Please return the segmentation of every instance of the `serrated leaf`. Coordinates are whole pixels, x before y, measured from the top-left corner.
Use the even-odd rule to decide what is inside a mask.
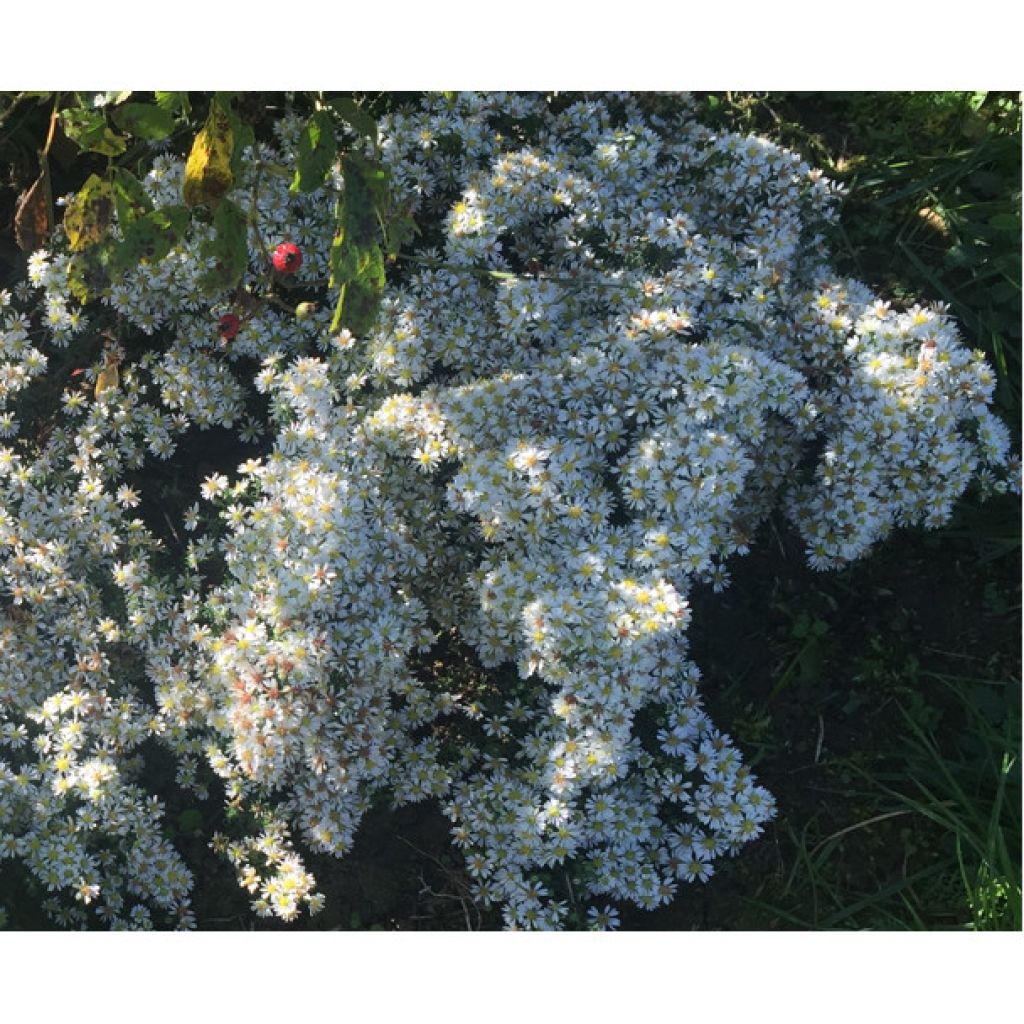
[[[331,327],[332,331],[344,326],[350,328],[355,334],[365,334],[375,323],[384,289],[385,275],[383,254],[379,245],[358,246],[343,239],[332,246],[331,275],[331,287],[339,289],[339,297]]]
[[[312,191],[321,186],[325,180],[337,156],[337,142],[331,117],[326,110],[318,110],[308,120],[299,137],[297,157],[297,168],[290,190],[306,192]]]
[[[971,93],[968,102],[971,110],[976,113],[979,111],[984,104],[987,97],[988,93],[984,91],[980,91]]]
[[[207,290],[235,289],[242,279],[248,266],[248,222],[245,214],[235,202],[226,199],[219,204],[214,216],[215,235],[211,243],[203,247],[203,255],[213,259],[215,265],[204,277],[202,283]]]
[[[84,151],[98,153],[109,156],[118,156],[126,150],[126,139],[116,134],[108,127],[103,111],[84,108],[72,108],[61,112],[61,123],[66,135]]]
[[[90,176],[66,209],[64,217],[64,224],[72,251],[78,252],[100,241],[105,236],[113,218],[114,208],[114,190],[110,183],[94,174]]]
[[[122,131],[141,139],[156,141],[164,139],[175,129],[175,119],[173,114],[157,105],[141,103],[126,103],[113,111],[112,118],[116,126]]]
[[[328,284],[332,288],[345,283],[354,277],[357,269],[358,247],[350,240],[346,231],[343,229],[337,232],[331,246],[329,258],[330,279]]]
[[[233,180],[231,165],[234,146],[234,136],[229,118],[218,102],[214,101],[204,126],[196,136],[186,164],[183,196],[188,207],[203,205],[215,210],[232,186]]]

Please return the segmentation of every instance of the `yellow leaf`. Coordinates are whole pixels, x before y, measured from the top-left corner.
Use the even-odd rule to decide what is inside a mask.
[[[94,394],[97,400],[104,391],[118,388],[120,382],[118,366],[116,360],[108,359],[104,367],[99,373],[97,377]]]
[[[233,150],[233,135],[228,117],[222,108],[214,101],[204,126],[196,137],[186,164],[183,196],[187,206],[205,205],[213,210],[230,190],[233,182],[230,164]]]
[[[114,211],[114,195],[112,185],[94,174],[90,176],[78,193],[67,207],[64,216],[64,224],[72,251],[79,252],[103,239],[112,220]]]

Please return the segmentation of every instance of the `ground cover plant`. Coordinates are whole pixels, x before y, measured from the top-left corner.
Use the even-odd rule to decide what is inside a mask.
[[[395,923],[440,927],[849,926],[926,925],[948,858],[888,881],[890,848],[858,877],[832,875],[830,858],[875,825],[916,823],[903,839],[904,869],[929,825],[949,837],[974,927],[1019,925],[1016,667],[999,645],[999,682],[936,672],[890,645],[894,620],[871,621],[863,597],[913,616],[897,582],[928,529],[988,543],[1000,570],[1016,553],[1020,459],[1003,416],[1019,399],[1011,325],[966,298],[1000,273],[1019,303],[1019,264],[987,265],[954,215],[978,204],[929,201],[943,244],[961,230],[950,293],[921,302],[833,256],[845,233],[851,259],[870,250],[841,220],[843,190],[792,148],[735,130],[768,111],[789,147],[801,131],[764,100],[641,95],[209,96],[169,94],[12,97],[2,127],[42,120],[40,170],[11,216],[28,267],[4,294],[0,542],[3,546],[0,865],[11,923],[142,928]],[[777,768],[780,753],[792,759],[810,706],[819,726],[810,767],[821,766],[827,713],[868,727],[829,747],[845,806],[895,803],[818,837],[805,789]],[[1014,105],[962,96],[1004,162]],[[904,716],[904,762],[860,746],[888,704]],[[1020,611],[998,575],[969,597],[1007,620]],[[74,147],[74,191],[54,190],[59,145]],[[786,622],[781,645],[748,676],[772,617]],[[766,865],[766,827],[796,852],[781,872]],[[822,668],[847,653],[855,667],[848,686],[822,685]],[[974,350],[949,308],[971,310],[990,355]],[[1013,203],[987,214],[989,248],[1006,240]],[[835,587],[853,591],[854,623],[837,631]],[[967,741],[950,759],[935,731],[954,720]],[[398,834],[408,849],[389,879]],[[929,267],[908,243],[908,263]]]

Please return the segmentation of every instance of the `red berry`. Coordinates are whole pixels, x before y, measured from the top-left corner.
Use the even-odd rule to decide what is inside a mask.
[[[238,334],[241,324],[239,317],[232,313],[227,313],[220,317],[219,323],[221,336],[224,340],[229,341],[233,339]]]
[[[277,246],[273,254],[272,261],[275,270],[283,274],[294,274],[302,264],[302,253],[298,246],[289,242],[283,242]]]

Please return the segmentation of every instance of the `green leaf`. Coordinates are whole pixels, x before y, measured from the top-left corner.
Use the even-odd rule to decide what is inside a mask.
[[[386,243],[387,255],[392,259],[397,259],[403,246],[412,241],[414,237],[420,233],[416,222],[405,214],[397,214],[389,216],[386,222]]]
[[[122,131],[139,138],[154,141],[165,139],[175,128],[175,119],[173,114],[157,105],[141,103],[126,103],[113,111],[112,118],[116,126]]]
[[[337,143],[332,120],[328,110],[317,110],[305,125],[299,138],[297,158],[297,169],[290,190],[306,192],[312,191],[323,184],[337,156]]]
[[[183,237],[186,232],[191,221],[191,213],[185,206],[173,205],[154,210],[151,216],[156,224],[164,230],[172,233],[175,237],[175,243]]]
[[[202,813],[198,810],[193,808],[183,810],[179,815],[178,820],[179,830],[183,833],[192,833],[202,829],[203,819]]]
[[[383,257],[380,247],[375,244],[365,253],[365,258],[361,260],[358,276],[348,285],[346,299],[347,307],[344,314],[344,323],[358,336],[365,336],[376,323],[385,284],[385,274]]]
[[[339,297],[331,327],[332,331],[344,326],[361,335],[370,330],[376,321],[385,281],[384,254],[378,242],[378,212],[388,209],[389,199],[386,173],[382,167],[355,154],[347,154],[344,161],[345,189],[339,215],[338,228],[330,252],[330,287],[339,289]]]
[[[114,250],[109,268],[115,276],[119,276],[143,262],[154,263],[164,258],[175,244],[183,238],[191,220],[190,212],[182,205],[153,210],[129,223],[124,227],[121,241]]]
[[[68,262],[67,277],[69,291],[80,303],[84,304],[104,290],[109,284],[109,278],[97,255],[97,246],[84,251],[74,254]]]
[[[1019,235],[1021,228],[1021,224],[1020,215],[1008,212],[1002,212],[990,217],[987,224],[1000,231],[1010,232],[1015,235]]]
[[[370,161],[357,153],[350,153],[345,156],[344,169],[347,194],[352,182],[360,194],[355,203],[360,216],[365,216],[371,221],[375,220],[373,210],[382,212],[388,207],[389,197],[389,189],[386,169],[381,164]]]
[[[95,152],[109,156],[118,156],[126,150],[126,140],[121,136],[116,135],[108,126],[103,111],[81,107],[61,111],[61,124],[66,135],[84,151]]]
[[[154,95],[158,106],[162,109],[174,113],[180,113],[186,116],[191,112],[191,107],[187,92],[157,91]]]
[[[371,329],[376,321],[385,283],[385,274],[383,253],[379,245],[359,246],[343,240],[332,246],[331,275],[331,287],[339,288],[339,297],[331,327],[332,332],[343,326],[348,328],[358,335],[363,335]]]
[[[255,144],[255,134],[253,128],[248,124],[242,121],[234,112],[229,110],[228,114],[232,128],[234,139],[234,145],[231,158],[231,168],[233,176],[237,179],[241,176],[245,150]]]
[[[124,103],[132,94],[133,90],[113,90],[100,93],[104,98],[104,106],[108,108],[112,108]]]
[[[245,148],[253,146],[255,142],[255,134],[253,128],[239,117],[232,106],[236,93],[220,91],[214,94],[211,104],[211,116],[215,109],[225,118],[231,134],[230,171],[234,180],[238,180],[242,175]]]
[[[113,173],[113,182],[115,205],[119,224],[124,227],[153,209],[152,201],[137,177],[124,168],[116,168]]]
[[[378,127],[375,119],[359,107],[351,97],[344,96],[331,98],[326,101],[339,115],[343,120],[359,134],[366,137],[376,144],[378,140]]]
[[[97,243],[106,235],[114,214],[114,191],[110,182],[92,174],[65,210],[64,223],[71,250],[77,252]]]
[[[246,215],[235,202],[225,199],[218,205],[213,222],[216,233],[212,243],[202,247],[203,255],[214,259],[214,267],[203,277],[202,286],[209,291],[224,289],[233,290],[238,286],[248,266],[249,253],[248,244],[248,224]]]

